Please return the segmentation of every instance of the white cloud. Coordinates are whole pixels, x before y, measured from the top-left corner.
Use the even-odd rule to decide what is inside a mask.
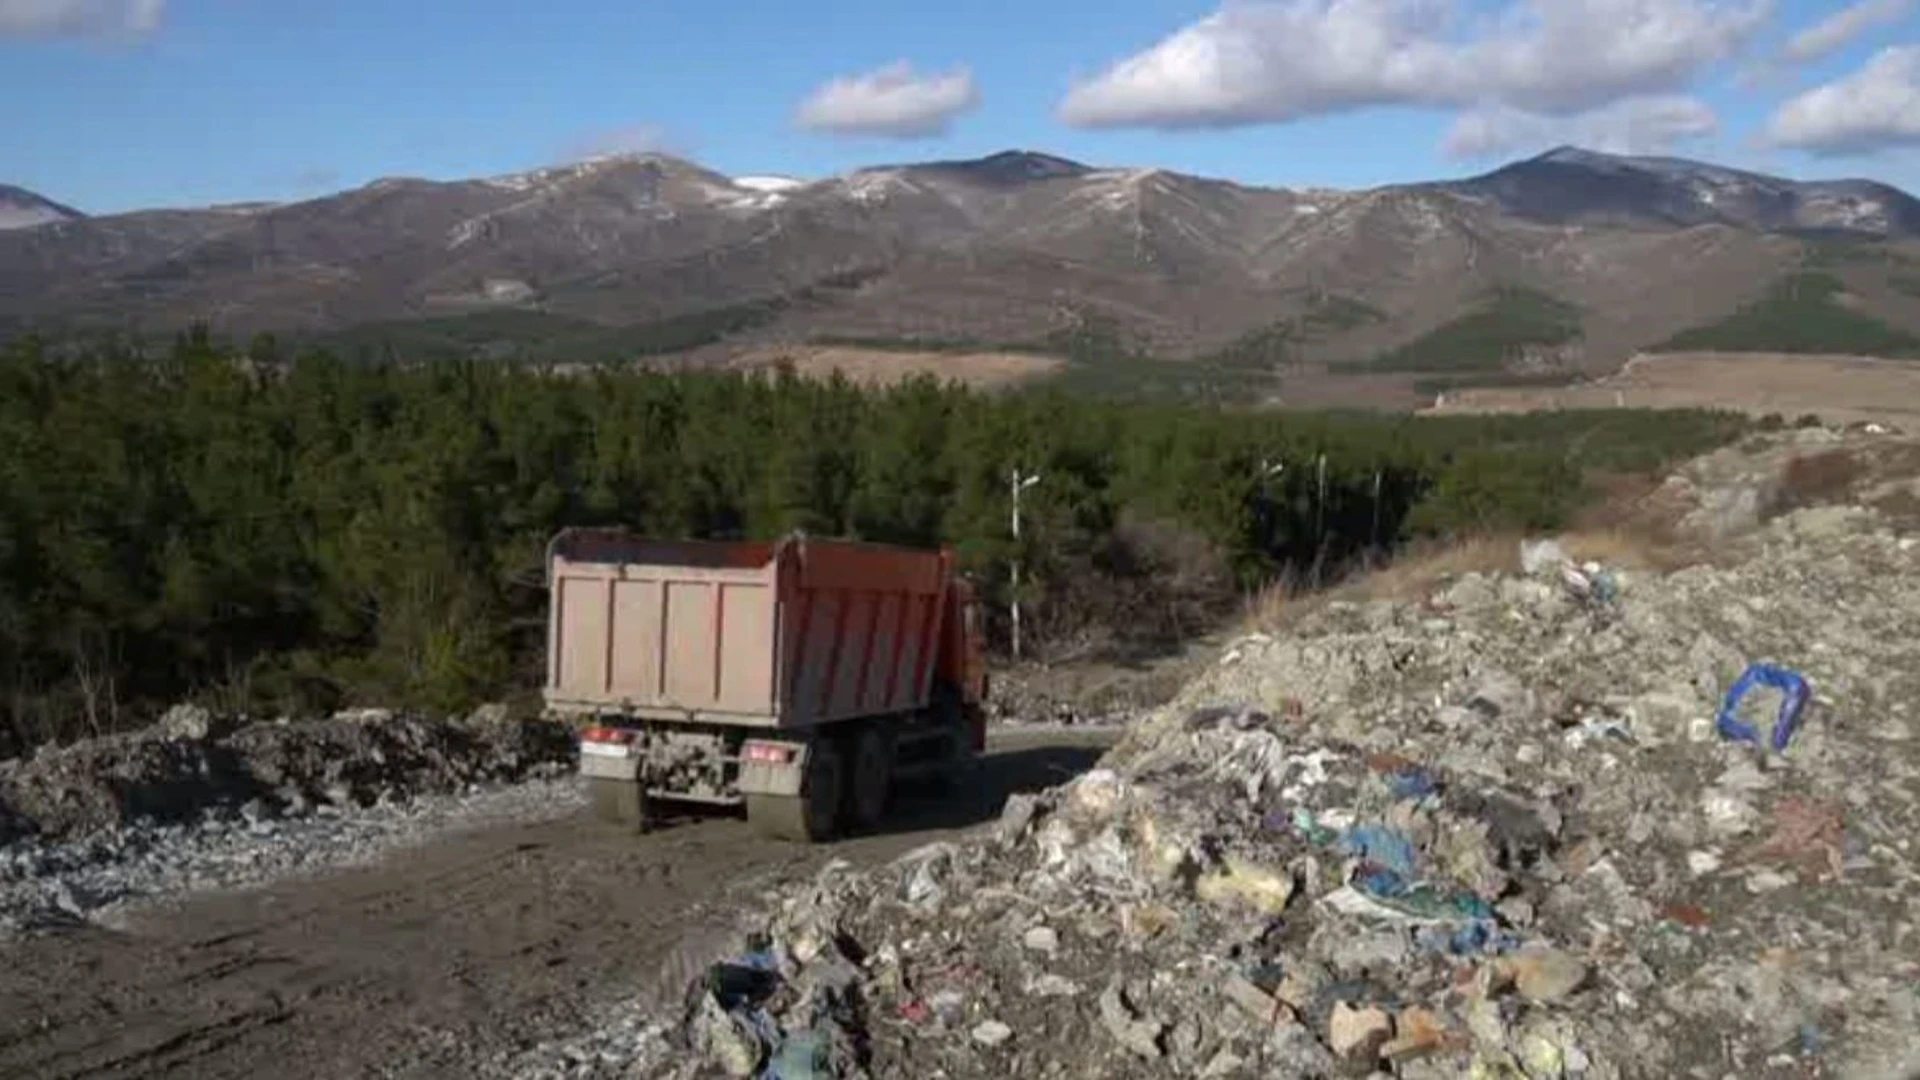
[[[166,0],[0,0],[0,38],[76,38],[137,36],[157,30],[164,16]]]
[[[1669,95],[1625,99],[1582,114],[1560,117],[1532,113],[1501,106],[1474,109],[1459,116],[1443,140],[1443,148],[1451,156],[1466,158],[1512,154],[1519,151],[1545,149],[1553,145],[1570,144],[1601,152],[1624,154],[1665,154],[1681,143],[1713,134],[1718,128],[1717,115],[1704,103],[1692,97]]]
[[[907,62],[902,61],[865,74],[836,78],[815,90],[799,107],[797,118],[801,126],[821,132],[901,138],[929,137],[945,133],[959,115],[975,107],[981,98],[971,70],[963,67],[944,73],[916,74]]]
[[[1797,148],[1824,155],[1861,154],[1896,145],[1920,145],[1920,46],[1901,46],[1882,49],[1859,70],[1801,94],[1783,103],[1767,123],[1761,140],[1771,146]]]
[[[1782,50],[1780,60],[1792,64],[1807,63],[1824,57],[1844,47],[1869,31],[1898,22],[1914,9],[1914,0],[1860,0],[1795,35]]]
[[[1675,93],[1744,45],[1765,19],[1767,0],[1533,0],[1507,8],[1466,36],[1455,32],[1465,18],[1452,0],[1230,0],[1216,12],[1071,89],[1060,108],[1062,119],[1079,127],[1216,127],[1279,122],[1370,106],[1395,104],[1500,107],[1547,115],[1575,115],[1631,97]]]

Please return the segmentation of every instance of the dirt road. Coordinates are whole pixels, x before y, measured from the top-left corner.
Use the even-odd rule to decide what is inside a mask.
[[[576,1027],[594,1007],[632,995],[674,968],[676,956],[703,957],[726,945],[730,911],[771,876],[804,872],[834,856],[874,862],[995,817],[1008,794],[1058,784],[1089,767],[1112,736],[1091,730],[997,733],[978,790],[952,800],[906,802],[894,831],[810,849],[757,839],[740,820],[683,820],[646,837],[622,836],[579,817],[458,834],[369,868],[237,894],[206,896],[137,921],[122,933],[96,927],[0,946],[0,1077],[472,1076],[477,1062],[497,1062]]]

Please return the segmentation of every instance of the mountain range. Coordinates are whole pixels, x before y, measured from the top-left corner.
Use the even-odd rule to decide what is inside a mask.
[[[1459,369],[1514,375],[1605,370],[1639,350],[1753,311],[1810,274],[1820,303],[1904,340],[1920,332],[1920,201],[1892,186],[1865,180],[1798,182],[1681,159],[1613,156],[1567,146],[1466,179],[1349,190],[1264,188],[1156,169],[1101,168],[1034,151],[876,167],[818,181],[730,176],[657,153],[608,157],[520,174],[460,181],[391,178],[312,200],[89,216],[19,188],[0,187],[0,330],[172,329],[201,321],[224,333],[419,338],[421,333],[498,345],[497,337],[610,344],[637,354],[696,347],[706,353],[814,341],[1074,349],[1093,339],[1124,355],[1381,376]]]

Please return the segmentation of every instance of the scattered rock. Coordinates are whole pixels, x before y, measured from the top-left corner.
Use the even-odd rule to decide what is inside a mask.
[[[1505,964],[1513,979],[1517,990],[1524,997],[1536,1003],[1553,1003],[1565,998],[1580,986],[1587,977],[1588,969],[1584,962],[1563,951],[1551,949],[1523,951],[1506,960]]]
[[[1159,1042],[1164,1026],[1161,1022],[1136,1017],[1118,981],[1109,984],[1099,997],[1098,1006],[1101,1021],[1108,1032],[1122,1047],[1143,1058],[1159,1059],[1164,1052]]]
[[[1028,949],[1050,956],[1057,952],[1060,944],[1058,933],[1049,927],[1042,925],[1030,928],[1023,936],[1023,945]]]
[[[1393,1038],[1381,1046],[1381,1055],[1393,1061],[1400,1061],[1415,1058],[1441,1050],[1447,1045],[1447,1029],[1436,1013],[1424,1007],[1412,1006],[1401,1011],[1395,1025],[1396,1032]]]
[[[998,1020],[987,1020],[976,1026],[971,1033],[972,1040],[983,1047],[996,1048],[1008,1042],[1013,1036],[1013,1029],[1008,1025]]]
[[[203,740],[211,737],[215,731],[215,717],[211,710],[193,704],[179,704],[168,709],[156,726],[159,732],[171,739],[188,740]]]
[[[1335,1054],[1344,1058],[1373,1059],[1394,1033],[1392,1021],[1384,1011],[1376,1007],[1355,1008],[1342,1001],[1335,1004],[1329,1021],[1328,1044]]]

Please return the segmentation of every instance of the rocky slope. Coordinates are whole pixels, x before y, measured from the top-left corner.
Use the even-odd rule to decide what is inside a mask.
[[[1693,163],[1560,150],[1468,180],[1355,191],[1259,188],[1154,169],[1098,168],[1034,152],[873,168],[810,183],[728,178],[689,162],[658,155],[615,157],[513,176],[451,182],[398,178],[296,204],[76,218],[0,233],[0,323],[55,326],[167,325],[198,318],[235,332],[333,329],[374,321],[516,312],[532,334],[552,315],[628,325],[811,292],[737,344],[826,336],[1029,342],[1096,325],[1157,356],[1200,356],[1293,321],[1289,359],[1312,364],[1356,361],[1418,337],[1471,309],[1500,287],[1524,285],[1580,309],[1582,334],[1564,362],[1603,368],[1637,348],[1736,309],[1805,257],[1804,233],[1834,233],[1894,245],[1848,271],[1863,310],[1896,309],[1898,294],[1881,287],[1899,258],[1920,258],[1920,203],[1896,189],[1863,181],[1800,183]],[[1298,330],[1330,296],[1368,316]]]
[[[1721,452],[1683,469],[1639,508],[1675,549],[1701,544],[1713,558],[1670,572],[1569,563],[1550,545],[1528,545],[1517,571],[1445,579],[1412,602],[1325,603],[1277,632],[1242,639],[1170,706],[1139,724],[1094,772],[1037,798],[1015,799],[996,828],[960,843],[933,844],[874,874],[836,865],[783,891],[680,1004],[575,1039],[544,1075],[942,1077],[1052,1076],[1907,1077],[1920,1067],[1914,835],[1920,774],[1920,444],[1808,430]],[[1811,701],[1772,744],[1783,696],[1763,690],[1716,719],[1729,689],[1755,661],[1782,665],[1811,684]]]

